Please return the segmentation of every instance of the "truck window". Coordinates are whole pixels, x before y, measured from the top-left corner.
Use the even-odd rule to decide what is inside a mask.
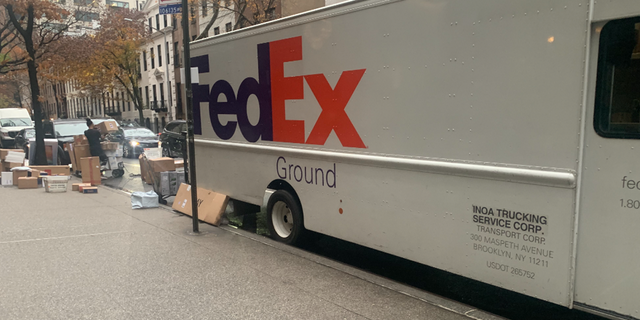
[[[598,65],[594,125],[596,132],[601,136],[611,138],[640,139],[640,18],[615,20],[606,24],[601,31]]]

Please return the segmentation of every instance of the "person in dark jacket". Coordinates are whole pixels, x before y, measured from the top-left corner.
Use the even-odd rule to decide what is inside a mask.
[[[102,134],[99,129],[95,128],[95,126],[90,118],[87,118],[86,121],[88,128],[84,133],[88,141],[90,149],[91,156],[96,156],[100,158],[101,163],[108,161],[108,157],[105,154],[102,148],[101,144]]]

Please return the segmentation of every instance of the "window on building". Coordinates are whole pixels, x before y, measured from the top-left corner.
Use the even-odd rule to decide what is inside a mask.
[[[159,45],[157,46],[158,54],[158,66],[161,67],[162,65],[162,60],[161,45]]]
[[[172,18],[172,25],[175,30],[177,27],[177,19],[174,15]]]
[[[146,103],[147,106],[149,106],[149,101],[150,103],[149,96],[149,87],[147,86],[145,86]]]
[[[151,69],[154,69],[155,67],[154,52],[154,48],[150,48],[150,55],[151,65]]]
[[[156,89],[156,85],[154,85],[156,84],[152,85],[153,104],[155,108],[156,106],[156,109],[158,104],[157,101],[157,96]]]
[[[214,35],[216,35],[220,34],[220,29],[219,27],[215,27],[214,30]]]
[[[169,43],[167,42],[165,42],[165,54],[167,63],[170,64],[170,58],[169,47]],[[167,77],[169,76],[168,74]]]
[[[156,14],[156,30],[160,30],[160,19],[159,14]]]
[[[640,83],[637,79],[640,79],[640,18],[611,21],[601,30],[596,90],[594,124],[594,128],[599,135],[610,138],[640,139]]]
[[[167,26],[167,15],[163,15],[164,28],[168,27]]]
[[[163,83],[159,83],[160,101],[161,107],[165,108],[166,107],[166,103],[164,97],[164,88]]]
[[[94,20],[99,20],[99,15],[100,14],[91,12],[83,11],[77,11],[75,14],[75,18],[79,21],[86,22],[90,22]]]
[[[276,19],[276,14],[275,7],[274,9],[273,7],[266,10],[265,11],[265,16],[267,20],[272,20]]]
[[[148,19],[149,33],[153,33],[152,26],[152,19],[151,17]]]
[[[172,101],[172,94],[171,81],[169,81],[168,84],[168,101]]]
[[[207,13],[208,9],[207,4],[207,0],[202,0],[201,4],[202,6],[202,16],[205,17],[206,17],[208,12]]]
[[[147,71],[147,52],[145,51],[143,51],[143,60],[142,58],[143,70],[146,71]]]
[[[225,24],[225,28],[226,32],[228,32],[232,31],[232,25],[230,22]]]
[[[174,65],[179,66],[180,64],[180,58],[178,49],[179,47],[179,42],[174,42]]]

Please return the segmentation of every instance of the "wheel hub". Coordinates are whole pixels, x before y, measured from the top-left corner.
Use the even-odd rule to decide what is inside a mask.
[[[290,209],[285,202],[279,201],[274,204],[272,214],[272,220],[275,231],[280,237],[285,238],[291,235],[293,228],[293,218],[292,213]]]

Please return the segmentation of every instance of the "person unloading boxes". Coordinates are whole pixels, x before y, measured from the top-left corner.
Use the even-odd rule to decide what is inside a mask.
[[[95,127],[91,119],[87,117],[86,122],[88,129],[84,133],[88,141],[91,155],[99,157],[101,165],[108,163],[108,158],[104,152],[101,145],[102,134],[100,130]]]

